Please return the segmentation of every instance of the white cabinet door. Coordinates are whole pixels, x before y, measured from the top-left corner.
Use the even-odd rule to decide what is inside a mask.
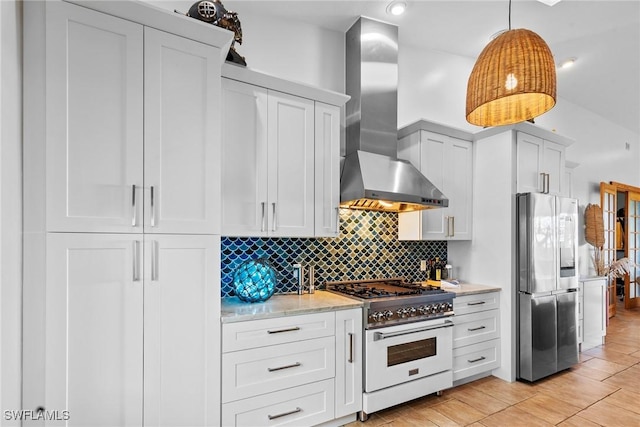
[[[472,236],[472,172],[473,158],[471,142],[432,132],[421,130],[418,140],[412,134],[400,142],[399,157],[411,161],[449,200],[448,208],[433,209],[399,214],[399,240],[470,240]]]
[[[521,193],[530,192],[546,192],[553,195],[562,195],[566,191],[564,187],[565,173],[565,147],[559,144],[518,131],[516,152],[517,162],[517,192]]]
[[[340,175],[340,135],[341,131],[340,114],[340,108],[335,106],[316,102],[315,107],[315,237],[336,237],[339,232]]]
[[[158,233],[180,233],[219,234],[220,166],[220,138],[219,115],[220,79],[215,76],[219,74],[219,49],[197,42],[145,27],[145,133],[144,142],[145,232]]]
[[[220,275],[219,236],[159,235],[146,235],[145,239],[144,352],[144,425],[175,426],[179,425],[198,426],[218,425],[220,421],[220,322]]]
[[[46,121],[47,231],[129,232],[139,230],[142,222],[143,144],[143,26],[63,2],[47,5],[46,46]]]
[[[565,147],[559,144],[546,140],[544,141],[543,160],[544,170],[548,175],[548,194],[561,195],[565,192],[564,180],[565,182]]]
[[[606,333],[607,309],[607,295],[606,297],[607,284],[606,277],[584,281],[582,287],[583,293],[582,297],[583,301],[583,336],[582,351],[603,344],[603,340]]]
[[[266,236],[267,180],[267,90],[247,84],[227,79],[222,79],[222,167],[222,214],[222,234],[230,236]]]
[[[268,187],[267,226],[270,236],[281,237],[309,237],[314,236],[314,101],[274,91],[269,91],[268,102],[268,166],[269,170]]]
[[[446,184],[443,191],[445,195],[449,198],[448,214],[449,218],[445,218],[445,237],[449,240],[470,240],[472,236],[472,185],[473,165],[472,142],[454,138],[450,138],[450,143],[448,153],[448,158],[446,164]]]
[[[336,395],[335,418],[339,418],[362,410],[362,369],[363,365],[362,352],[362,309],[351,309],[336,311],[336,372],[335,383]]]
[[[49,233],[47,237],[47,254],[45,384],[45,407],[49,410],[69,410],[70,416],[67,426],[109,425],[118,426],[141,426],[143,417],[143,279],[141,263],[143,247],[141,234],[109,234]]]

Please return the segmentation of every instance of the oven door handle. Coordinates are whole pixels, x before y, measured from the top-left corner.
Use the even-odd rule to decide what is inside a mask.
[[[453,322],[449,320],[445,320],[445,323],[439,325],[427,327],[411,329],[410,330],[394,332],[387,333],[379,332],[374,332],[374,341],[382,340],[388,338],[422,332],[432,330],[444,328],[453,327],[454,326]]]

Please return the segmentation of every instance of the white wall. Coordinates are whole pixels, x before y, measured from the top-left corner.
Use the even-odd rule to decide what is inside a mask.
[[[0,409],[1,415],[0,426],[19,425],[17,421],[5,420],[4,411],[21,409],[21,287],[21,223],[21,179],[22,149],[21,57],[21,22],[22,4],[13,0],[2,0],[0,4],[0,266]]]

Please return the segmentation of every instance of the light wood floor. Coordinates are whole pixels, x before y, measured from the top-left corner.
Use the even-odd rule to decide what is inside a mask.
[[[458,426],[488,427],[497,426],[543,426],[588,427],[593,426],[640,427],[640,308],[626,310],[620,306],[617,315],[610,319],[605,344],[581,353],[580,363],[572,368],[532,384],[520,382],[509,383],[493,377],[489,377],[445,391],[441,397],[431,395],[372,414],[366,423],[352,422],[347,427]]]

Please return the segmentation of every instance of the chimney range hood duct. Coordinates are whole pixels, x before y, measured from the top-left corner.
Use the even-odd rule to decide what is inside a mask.
[[[341,175],[341,207],[348,208],[382,211],[405,212],[448,206],[448,199],[417,169],[407,161],[397,159],[397,130],[398,28],[392,25],[360,16],[346,34],[346,91],[351,97],[346,106],[346,154]]]

